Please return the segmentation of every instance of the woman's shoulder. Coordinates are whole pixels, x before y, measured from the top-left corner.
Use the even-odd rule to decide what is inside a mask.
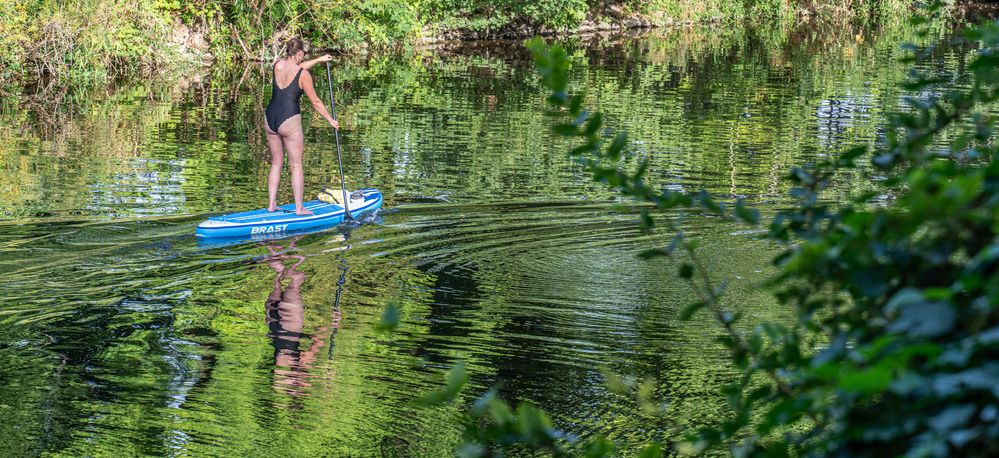
[[[277,61],[273,64],[274,70],[284,72],[287,71],[292,71],[305,70],[304,68],[297,64],[282,59]]]

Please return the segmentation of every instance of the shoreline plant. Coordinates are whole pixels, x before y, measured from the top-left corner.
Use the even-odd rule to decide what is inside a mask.
[[[764,18],[786,21],[801,15],[817,14],[821,18],[853,19],[871,17],[888,18],[912,5],[914,0],[857,0],[845,6],[832,0],[803,1],[743,0],[658,0],[647,2],[632,0],[584,0],[498,1],[465,2],[452,0],[331,1],[273,0],[220,2],[165,0],[146,2],[134,0],[85,0],[70,4],[48,0],[0,0],[0,77],[5,82],[0,89],[18,80],[40,81],[55,80],[62,84],[100,84],[131,75],[147,76],[161,68],[198,64],[210,56],[213,62],[231,63],[239,61],[268,60],[279,53],[282,42],[292,35],[308,39],[315,48],[350,54],[410,47],[427,38],[473,38],[486,39],[577,30],[586,20],[595,24],[627,24],[663,25],[672,23]]]
[[[858,146],[824,162],[790,169],[794,206],[777,212],[768,225],[766,239],[783,248],[774,261],[779,273],[767,284],[776,302],[794,311],[791,321],[758,323],[748,333],[742,316],[724,302],[724,287],[698,259],[697,246],[669,221],[643,209],[640,223],[645,230],[665,229],[675,234],[668,246],[646,250],[641,257],[681,256],[679,272],[701,299],[678,312],[684,320],[704,310],[712,315],[724,331],[721,341],[742,376],[722,389],[732,414],[715,426],[687,433],[678,444],[650,444],[641,456],[661,456],[665,453],[700,454],[722,450],[737,456],[994,456],[999,454],[999,246],[999,169],[993,115],[999,95],[999,21],[966,28],[962,38],[977,48],[977,55],[968,66],[968,84],[954,84],[955,79],[914,71],[906,84],[908,110],[894,116],[875,150]],[[584,95],[569,93],[570,60],[563,49],[533,38],[528,44],[545,88],[556,135],[579,139],[579,145],[570,152],[597,180],[658,211],[678,210],[759,226],[760,214],[739,200],[728,204],[703,192],[691,194],[656,189],[645,182],[645,164],[630,172],[620,167],[630,145],[625,133],[611,134],[600,115],[583,110]],[[534,450],[557,456],[609,456],[615,445],[599,436],[584,442],[554,426],[545,413],[527,402],[513,409],[491,390],[474,402],[463,418],[467,441],[457,450],[460,456],[503,456],[511,451]],[[828,203],[821,194],[844,173],[864,174],[874,182],[874,190],[843,204]],[[468,377],[460,364],[449,373],[447,387],[427,398],[432,405],[454,401]],[[609,387],[637,395],[640,405],[652,405],[648,389],[609,374]],[[933,46],[905,45],[907,62],[915,64],[932,54]],[[928,28],[928,18],[918,15],[913,24]],[[928,14],[939,12],[939,1],[928,8]]]

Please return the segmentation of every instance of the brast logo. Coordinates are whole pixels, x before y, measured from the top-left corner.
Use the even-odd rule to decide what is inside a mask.
[[[279,225],[263,226],[255,227],[251,228],[251,235],[256,234],[267,234],[280,232],[284,232],[288,226],[287,224],[283,225]]]

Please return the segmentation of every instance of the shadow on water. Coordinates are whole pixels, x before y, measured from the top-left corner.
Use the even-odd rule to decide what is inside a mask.
[[[251,243],[205,246],[194,239],[194,226],[208,214],[262,206],[267,156],[259,123],[269,82],[266,72],[213,70],[176,88],[135,86],[92,100],[24,110],[6,104],[0,111],[0,259],[0,448],[24,455],[164,455],[449,456],[463,431],[454,421],[463,404],[424,410],[411,401],[441,384],[441,374],[458,359],[467,362],[474,393],[496,384],[508,399],[533,401],[552,413],[556,424],[584,436],[600,432],[621,443],[625,454],[644,442],[712,421],[727,407],[715,390],[731,376],[711,320],[676,321],[677,311],[695,298],[675,277],[676,260],[639,261],[639,250],[668,243],[669,234],[643,234],[635,227],[638,211],[597,183],[565,155],[568,144],[551,136],[533,66],[523,50],[477,48],[449,53],[382,57],[338,64],[335,87],[341,100],[347,186],[380,188],[388,209],[374,223]],[[632,160],[648,159],[653,182],[673,190],[707,189],[725,196],[748,196],[769,211],[785,203],[787,167],[834,154],[847,145],[879,141],[886,114],[902,104],[897,43],[913,36],[905,25],[825,31],[742,27],[669,30],[639,39],[569,40],[575,85],[588,91],[586,104],[605,113],[608,125],[630,132]],[[753,287],[766,280],[772,247],[742,229],[711,220],[675,220],[687,234],[700,240],[706,264],[729,283],[729,305],[751,318],[784,316]],[[631,400],[607,392],[600,368],[657,380],[656,397],[671,403],[666,418],[646,418]],[[333,137],[307,115],[307,189],[336,183]],[[936,49],[930,68],[951,75],[959,85],[967,48],[955,45]],[[399,304],[403,323],[391,336],[375,331],[382,311],[389,302]],[[858,178],[845,177],[830,198],[841,198],[864,188]]]

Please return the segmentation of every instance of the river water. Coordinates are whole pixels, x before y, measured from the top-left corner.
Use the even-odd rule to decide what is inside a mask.
[[[457,419],[475,397],[493,386],[510,402],[530,401],[549,411],[556,426],[581,436],[605,434],[627,452],[652,439],[667,441],[727,414],[725,401],[715,391],[735,374],[716,339],[720,330],[707,315],[679,322],[678,310],[695,299],[671,260],[640,261],[635,253],[666,242],[672,234],[639,232],[638,213],[567,157],[570,144],[549,134],[542,91],[527,53],[515,42],[334,62],[334,84],[343,131],[344,168],[350,188],[375,187],[385,192],[385,209],[356,225],[284,240],[214,247],[195,240],[194,227],[208,215],[263,206],[268,159],[261,122],[269,90],[267,67],[213,68],[172,79],[63,94],[57,87],[32,89],[0,106],[0,415],[0,450],[4,455],[139,456],[448,456],[462,438]],[[786,202],[788,168],[835,154],[852,145],[878,142],[889,112],[903,104],[900,43],[913,35],[900,24],[874,27],[718,26],[659,31],[645,37],[568,39],[574,88],[587,91],[586,107],[603,112],[608,126],[630,133],[630,158],[650,160],[650,181],[672,189],[707,189],[726,198],[743,197],[770,212]],[[730,281],[726,306],[744,312],[750,321],[785,317],[757,286],[768,277],[775,248],[754,238],[755,231],[698,217],[675,221],[701,242],[701,256],[717,278]],[[305,103],[307,193],[337,183],[334,138]],[[632,398],[608,392],[601,369],[656,381],[655,400],[669,405],[664,416],[644,415]],[[458,404],[422,408],[413,401],[443,384],[443,373],[462,360],[472,377]],[[966,56],[962,47],[936,51],[930,67],[959,76]],[[375,330],[389,302],[402,309],[402,323],[394,334]],[[847,178],[832,193],[842,198],[863,184]],[[327,94],[322,70],[315,72],[319,94]],[[291,199],[286,174],[282,198]]]

